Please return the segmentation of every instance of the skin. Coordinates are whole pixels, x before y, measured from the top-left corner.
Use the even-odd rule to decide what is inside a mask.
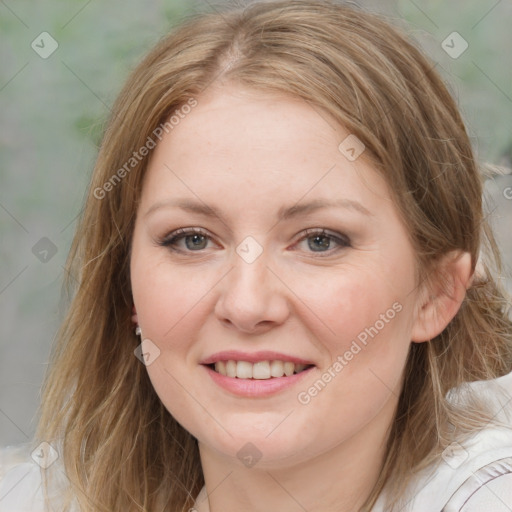
[[[176,420],[198,439],[208,498],[197,505],[200,511],[270,510],[355,511],[364,501],[378,477],[387,435],[400,392],[403,371],[411,341],[424,342],[442,330],[458,309],[469,274],[468,258],[452,258],[448,271],[455,277],[450,299],[439,293],[428,293],[417,285],[414,253],[385,182],[362,155],[352,163],[337,148],[349,133],[299,99],[222,85],[209,88],[192,111],[154,149],[144,183],[133,236],[131,275],[134,302],[144,339],[149,338],[161,352],[147,369],[156,393]],[[216,351],[233,349],[245,351],[274,350],[311,360],[316,367],[297,385],[265,398],[238,398],[215,384],[199,362]],[[371,326],[397,302],[402,308],[307,405],[298,401],[297,394],[313,385],[364,330]],[[278,222],[278,209],[315,200],[337,200],[341,198],[353,200],[369,211],[367,216],[354,208],[326,208]],[[192,236],[178,241],[179,253],[158,244],[172,232],[181,227],[203,228],[210,236],[195,250]],[[224,220],[159,204],[183,197],[219,208]],[[254,237],[264,251],[253,263],[246,263],[235,250],[248,235]],[[247,468],[235,454],[249,441],[263,454],[254,467]],[[334,239],[315,241],[315,235],[303,233],[306,228],[325,228],[330,234],[350,237],[350,244],[338,245]]]

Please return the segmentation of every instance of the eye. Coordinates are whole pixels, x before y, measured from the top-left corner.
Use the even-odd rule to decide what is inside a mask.
[[[172,250],[178,252],[185,252],[189,251],[193,252],[197,252],[205,249],[210,238],[210,236],[203,230],[196,228],[181,228],[166,236],[163,240],[159,241],[159,245],[170,248]],[[182,240],[185,244],[185,249],[180,243]]]
[[[199,228],[181,228],[168,235],[157,243],[160,245],[166,247],[176,252],[199,252],[205,250],[211,238],[207,232]],[[298,245],[306,241],[310,252],[331,254],[331,253],[350,246],[350,239],[345,235],[327,232],[325,229],[307,229],[304,236],[295,244]]]
[[[308,229],[305,236],[304,236],[297,242],[299,244],[307,240],[307,245],[311,252],[322,253],[331,253],[350,246],[350,240],[346,235],[330,233],[323,229]],[[339,246],[333,248],[332,245]]]

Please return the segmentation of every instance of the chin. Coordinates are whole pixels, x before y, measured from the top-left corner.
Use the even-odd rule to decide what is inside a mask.
[[[212,439],[209,435],[198,442],[209,452],[215,452],[220,456],[228,459],[230,464],[234,463],[249,468],[255,467],[269,470],[284,469],[305,462],[309,457],[305,448],[304,439],[298,436],[292,436],[289,431],[283,431],[280,435],[275,432],[269,435],[267,431],[263,432],[256,429],[247,428],[242,434],[238,430],[232,438],[226,433],[220,438]]]

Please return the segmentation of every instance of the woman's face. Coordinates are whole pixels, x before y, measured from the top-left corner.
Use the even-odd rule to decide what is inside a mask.
[[[165,136],[153,152],[144,183],[134,232],[131,263],[132,290],[148,364],[147,369],[156,393],[176,420],[199,440],[202,449],[222,458],[236,457],[247,466],[252,459],[267,467],[287,467],[360,439],[382,439],[393,418],[417,309],[414,253],[383,179],[365,160],[360,143],[323,113],[297,99],[223,85],[197,98],[197,105]]]

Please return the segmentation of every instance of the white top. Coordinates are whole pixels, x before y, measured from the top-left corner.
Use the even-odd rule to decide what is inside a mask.
[[[512,512],[512,373],[495,380],[470,383],[468,387],[491,404],[495,413],[495,419],[504,424],[503,426],[489,426],[479,431],[461,445],[455,443],[444,452],[441,460],[422,471],[409,487],[405,506],[400,508],[400,512]],[[28,444],[0,449],[0,512],[47,512],[44,506],[41,475],[43,471],[51,472],[54,483],[51,491],[57,501],[60,490],[65,489],[66,481],[58,454],[50,445],[44,443],[36,447]],[[204,487],[196,498],[195,508],[201,512],[209,512],[206,491]],[[385,512],[382,496],[371,512]],[[453,399],[460,395],[452,393]]]

